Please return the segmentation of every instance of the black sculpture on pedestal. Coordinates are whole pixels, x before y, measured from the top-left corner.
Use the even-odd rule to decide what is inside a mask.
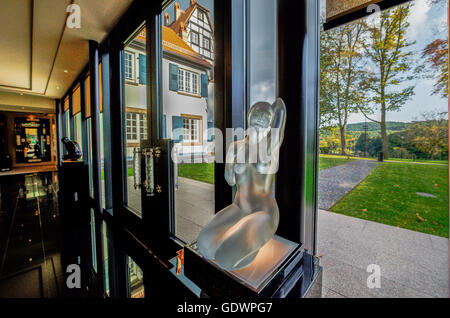
[[[77,142],[71,140],[64,136],[61,140],[64,145],[67,152],[68,153],[63,156],[63,160],[66,160],[75,161],[81,158],[82,156],[82,152]]]

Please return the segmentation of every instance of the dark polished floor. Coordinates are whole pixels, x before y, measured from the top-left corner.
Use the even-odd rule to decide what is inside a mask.
[[[58,183],[56,173],[49,172],[37,174],[9,176],[0,176],[0,298],[52,298],[64,296],[64,276],[61,266],[61,228],[57,194]]]

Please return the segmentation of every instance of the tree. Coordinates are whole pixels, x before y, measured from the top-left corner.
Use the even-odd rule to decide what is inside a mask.
[[[422,57],[426,59],[427,64],[430,66],[433,78],[435,78],[434,90],[433,90],[432,94],[440,94],[444,98],[448,98],[448,38],[446,39],[437,39],[432,42],[426,46],[422,53]]]
[[[438,158],[442,159],[442,155],[448,153],[448,122],[446,118],[448,113],[446,112],[432,112],[423,114],[425,121],[417,122],[409,129],[414,136],[412,139],[416,147],[422,152],[429,154],[431,160]]]
[[[387,112],[394,111],[399,111],[404,104],[414,95],[414,86],[406,86],[401,83],[412,80],[413,76],[407,76],[410,72],[412,68],[412,56],[413,52],[407,49],[415,43],[407,41],[406,36],[407,30],[409,26],[408,20],[411,4],[405,4],[380,13],[379,19],[369,26],[369,37],[365,44],[365,51],[368,58],[367,64],[373,66],[373,69],[366,69],[364,79],[361,83],[361,90],[365,92],[366,96],[364,103],[361,103],[359,109],[368,120],[379,123],[381,132],[382,145],[382,149],[385,159],[389,159],[389,146],[386,125],[386,118]],[[374,114],[379,109],[380,121],[368,116]]]
[[[347,144],[347,126],[349,114],[357,111],[357,106],[360,101],[361,97],[357,83],[358,81],[360,67],[358,64],[361,59],[362,47],[361,39],[366,29],[366,25],[364,21],[359,21],[326,32],[322,32],[321,37],[321,92],[320,96],[321,112],[321,124],[331,124],[334,120],[338,124],[340,136],[340,147],[342,156],[346,154]]]

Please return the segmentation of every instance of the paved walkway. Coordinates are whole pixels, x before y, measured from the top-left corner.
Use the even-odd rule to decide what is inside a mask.
[[[372,170],[377,166],[378,162],[367,160],[356,160],[348,163],[323,170],[319,172],[318,199],[319,209],[329,210],[334,205],[347,193],[367,177]]]
[[[318,232],[318,251],[324,271],[323,278],[323,297],[447,297],[449,293],[448,278],[448,239],[403,229],[325,211],[319,209]],[[179,187],[176,193],[176,233],[187,242],[191,242],[195,240],[202,227],[207,224],[214,214],[214,186],[212,185],[183,178],[179,178]],[[381,272],[381,289],[369,289],[366,282],[369,275],[366,270],[369,264],[376,264],[380,266]],[[357,169],[367,171],[372,167],[365,165],[365,170],[357,165]]]
[[[214,185],[201,182],[185,178],[179,177],[178,180],[178,188],[175,193],[176,203],[176,223],[175,229],[176,235],[188,243],[194,242],[203,227],[208,224],[210,220],[214,217]]]
[[[448,260],[449,250],[448,239],[342,215],[330,212],[319,210],[318,231],[318,255],[321,259],[320,264],[324,267],[323,280],[323,297],[331,298],[339,297],[449,297],[449,265]],[[368,289],[367,280],[370,274],[366,270],[369,264],[379,265],[381,270],[381,289]]]

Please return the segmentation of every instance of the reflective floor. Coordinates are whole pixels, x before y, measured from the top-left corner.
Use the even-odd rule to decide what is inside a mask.
[[[63,296],[63,287],[64,277],[61,267],[60,254],[61,230],[57,196],[57,175],[53,173],[45,173],[41,174],[23,175],[4,177],[0,177],[0,298],[27,298],[58,297]]]

